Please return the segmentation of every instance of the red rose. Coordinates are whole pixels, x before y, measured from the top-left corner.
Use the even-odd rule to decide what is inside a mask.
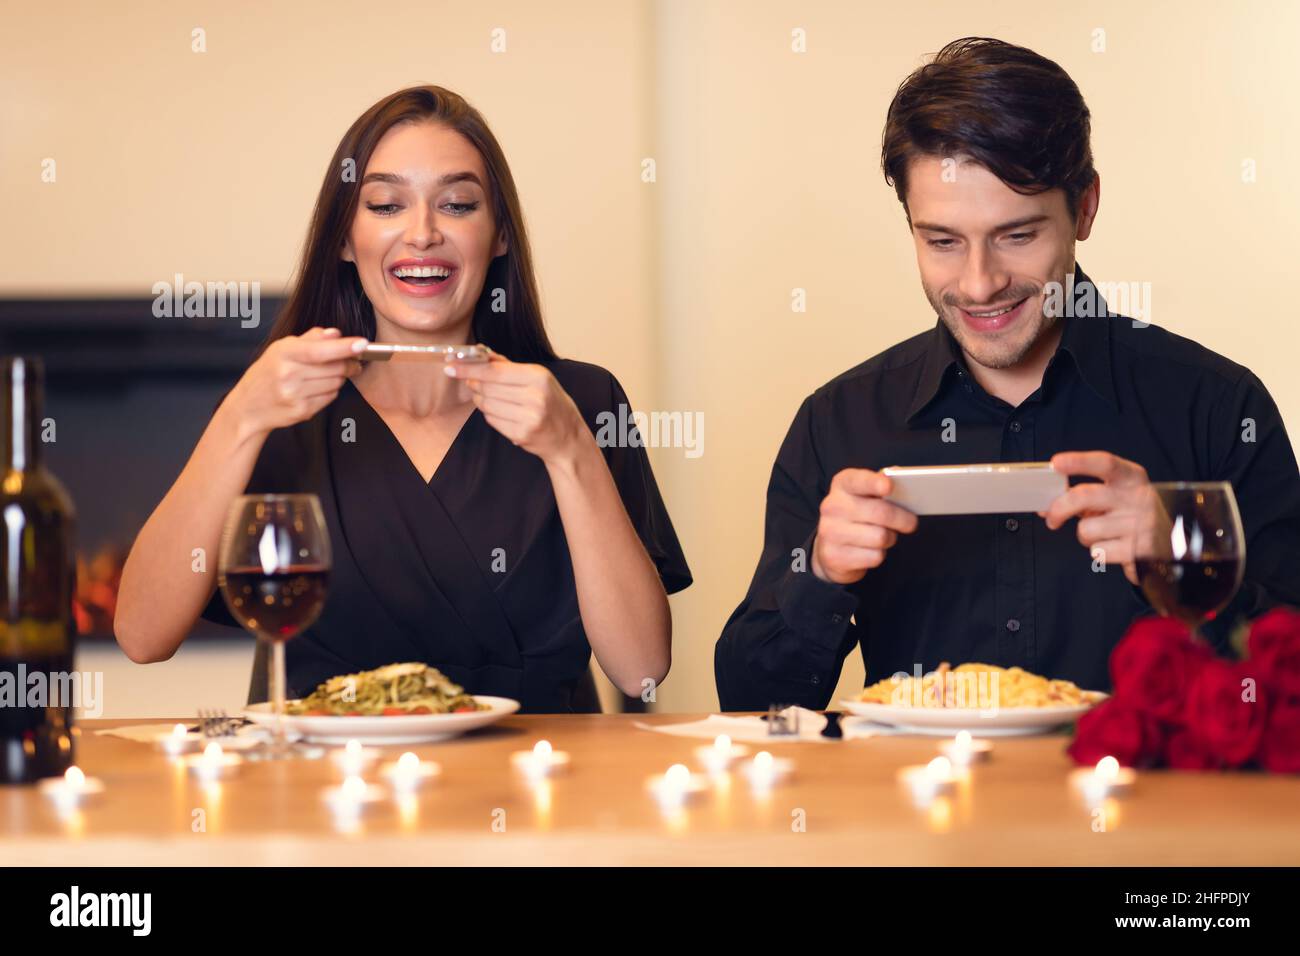
[[[1164,763],[1171,768],[1181,770],[1208,770],[1221,768],[1221,762],[1210,753],[1190,730],[1180,727],[1169,734],[1165,741],[1164,752]]]
[[[1300,612],[1289,608],[1277,608],[1256,619],[1251,624],[1247,646],[1250,660],[1262,665],[1266,679],[1276,692],[1284,696],[1300,695]]]
[[[1095,765],[1103,756],[1114,756],[1122,766],[1145,766],[1155,762],[1161,753],[1164,736],[1158,723],[1147,714],[1117,696],[1098,705],[1083,715],[1078,721],[1074,739],[1067,752],[1078,764]]]
[[[1115,697],[1151,716],[1167,722],[1178,722],[1182,716],[1188,687],[1196,674],[1213,656],[1209,648],[1191,638],[1185,626],[1169,618],[1146,617],[1135,621],[1111,653],[1110,670]]]
[[[1267,708],[1259,693],[1257,666],[1248,662],[1232,662],[1216,659],[1203,666],[1193,680],[1188,692],[1186,719],[1187,726],[1198,746],[1230,768],[1240,766],[1254,757],[1259,748],[1267,718]]]
[[[1275,773],[1300,773],[1300,695],[1274,701],[1258,755],[1259,764],[1266,770]]]

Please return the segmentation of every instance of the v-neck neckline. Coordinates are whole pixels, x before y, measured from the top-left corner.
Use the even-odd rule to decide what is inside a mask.
[[[356,384],[349,379],[345,383],[345,387],[350,387],[359,400],[379,423],[408,466],[410,472],[422,485],[431,490],[446,469],[449,461],[457,451],[467,433],[477,418],[481,418],[481,412],[477,407],[473,408],[451,441],[431,476],[427,481],[398,437],[380,413],[365,397]]]

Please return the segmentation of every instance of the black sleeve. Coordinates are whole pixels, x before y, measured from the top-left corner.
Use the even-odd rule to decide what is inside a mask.
[[[608,397],[602,397],[591,424],[633,526],[660,575],[666,592],[672,594],[689,587],[693,579],[656,482],[641,435],[630,422],[633,409],[620,383],[611,373],[608,377]],[[602,436],[619,435],[621,430],[600,427],[620,421],[620,407],[625,410],[623,420],[628,421],[627,440],[603,441]]]
[[[722,710],[765,710],[772,704],[796,704],[813,709],[824,709],[832,694],[845,659],[862,635],[861,625],[850,621],[859,601],[848,588],[821,580],[811,571],[811,557],[821,501],[829,489],[829,477],[823,474],[814,439],[813,397],[802,404],[778,454],[768,486],[763,550],[747,594],[726,624],[715,650],[715,676]]]
[[[1235,384],[1211,425],[1211,450],[1217,463],[1210,480],[1230,481],[1237,501],[1246,538],[1245,577],[1233,602],[1204,629],[1217,644],[1227,645],[1228,631],[1239,616],[1253,617],[1281,603],[1300,607],[1300,485],[1300,470],[1279,410],[1260,379],[1248,371]]]

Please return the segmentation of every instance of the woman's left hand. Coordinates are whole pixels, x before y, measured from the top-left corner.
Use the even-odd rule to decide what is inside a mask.
[[[473,401],[490,425],[513,443],[550,464],[571,458],[577,454],[584,438],[591,438],[591,434],[574,402],[548,369],[539,364],[517,363],[493,352],[487,363],[448,362],[444,370],[446,374],[465,384]]]

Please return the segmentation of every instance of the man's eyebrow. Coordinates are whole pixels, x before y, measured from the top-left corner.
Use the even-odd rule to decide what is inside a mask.
[[[1046,221],[1050,218],[1044,214],[1032,216],[1006,222],[993,227],[992,232],[1003,232]],[[920,221],[913,221],[913,228],[933,232],[942,233],[961,237],[961,233],[954,229],[940,224]]]
[[[482,187],[482,183],[478,176],[472,171],[461,171],[459,172],[445,174],[436,181],[436,185],[443,186],[465,181],[472,182]],[[379,182],[397,185],[408,185],[409,181],[404,177],[398,174],[379,172],[373,172],[365,175],[361,183]]]

